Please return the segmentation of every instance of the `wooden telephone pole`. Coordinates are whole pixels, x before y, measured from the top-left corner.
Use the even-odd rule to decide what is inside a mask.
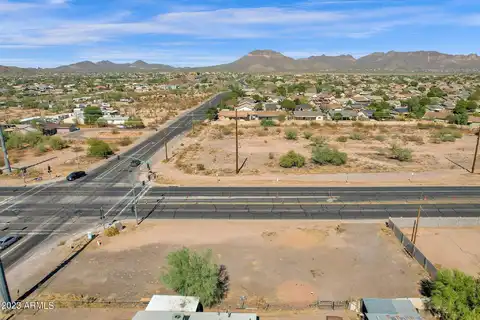
[[[235,111],[235,122],[236,140],[236,174],[240,173],[239,172],[239,162],[238,145],[238,113],[236,109]]]
[[[474,156],[472,167],[471,173],[474,173],[475,169],[477,155],[479,146],[480,138],[480,127],[479,130],[477,132],[477,139],[475,151]]]
[[[415,244],[416,242],[417,235],[418,231],[419,222],[422,208],[419,206],[418,212],[416,220],[414,224],[414,232],[412,234],[412,243]]]

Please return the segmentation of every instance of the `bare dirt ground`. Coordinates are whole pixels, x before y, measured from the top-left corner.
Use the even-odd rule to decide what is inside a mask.
[[[480,272],[480,249],[478,245],[480,242],[480,227],[446,227],[444,228],[419,228],[416,244],[420,251],[438,268],[456,268],[473,276],[477,276]],[[402,230],[404,234],[410,236],[412,230],[407,228]]]
[[[53,115],[56,114],[48,110],[34,109],[27,109],[15,107],[10,107],[8,108],[0,108],[0,123],[4,123],[10,120],[17,119],[21,119],[29,117]]]
[[[441,130],[437,128],[420,129],[415,126],[397,126],[378,124],[374,126],[359,125],[355,127],[330,123],[322,125],[301,121],[291,122],[277,127],[263,128],[255,121],[239,121],[239,158],[240,166],[246,161],[239,175],[235,177],[235,129],[233,121],[223,120],[214,123],[199,125],[183,139],[170,143],[170,148],[176,150],[175,156],[166,163],[160,152],[152,168],[161,174],[158,184],[193,185],[204,185],[301,184],[314,185],[319,183],[332,185],[349,183],[358,185],[439,184],[480,184],[479,176],[470,174],[466,169],[471,167],[476,137],[467,130],[460,131],[463,136],[454,142],[440,142],[434,137]],[[303,135],[308,132],[314,137],[324,137],[328,145],[348,154],[347,165],[337,166],[330,165],[322,166],[314,164],[311,160],[312,138],[308,139]],[[305,156],[307,164],[302,168],[281,168],[278,159],[290,149]],[[412,151],[413,157],[412,161],[402,162],[391,158],[390,148],[393,143]],[[298,136],[297,140],[287,140],[284,132],[288,130],[295,130]],[[347,138],[346,142],[340,142],[336,139],[342,136]],[[360,140],[351,139],[351,135],[361,136]]]
[[[269,303],[271,308],[298,307],[305,308],[316,300],[344,300],[362,297],[418,297],[417,282],[425,276],[420,266],[405,255],[393,235],[380,224],[362,223],[308,222],[290,221],[167,221],[146,222],[136,229],[129,226],[117,237],[102,239],[102,245],[92,244],[47,285],[36,299],[49,296],[86,295],[103,300],[133,302],[150,297],[154,294],[167,294],[171,292],[163,287],[160,278],[165,262],[166,255],[173,250],[186,246],[197,250],[212,249],[216,262],[227,266],[231,281],[229,294],[223,305],[236,307],[240,296],[247,296],[247,307],[256,307]]]
[[[137,311],[141,309],[102,309],[98,308],[88,309],[58,309],[41,311],[36,313],[29,311],[24,311],[13,319],[20,320],[28,320],[32,319],[39,320],[61,320],[65,319],[74,320],[95,320],[99,319],[106,320],[131,320]],[[291,319],[300,320],[307,320],[311,319],[326,320],[326,316],[341,316],[344,320],[353,319],[357,319],[356,314],[346,311],[331,311],[309,310],[304,310],[300,311],[286,311],[264,312],[257,313],[260,319],[279,320]]]

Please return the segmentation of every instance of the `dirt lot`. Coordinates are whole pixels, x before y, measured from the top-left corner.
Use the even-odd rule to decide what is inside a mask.
[[[217,263],[226,265],[231,279],[230,291],[224,305],[237,306],[241,295],[247,296],[247,306],[254,307],[268,302],[272,308],[289,306],[306,307],[318,298],[322,300],[343,300],[362,297],[418,297],[417,283],[425,275],[419,265],[404,254],[395,238],[379,224],[355,223],[338,225],[333,222],[251,221],[168,221],[147,222],[136,230],[127,226],[120,236],[103,239],[102,247],[93,244],[60,273],[42,292],[39,298],[54,295],[64,296],[69,294],[95,296],[101,299],[123,301],[138,301],[157,293],[168,293],[159,280],[168,252],[186,246],[196,249],[212,249]]]
[[[53,115],[56,114],[48,110],[34,109],[27,109],[15,107],[11,107],[7,108],[0,108],[0,123],[4,123],[10,120],[17,119],[28,118],[26,117],[43,116]]]
[[[455,268],[474,276],[477,276],[480,272],[480,249],[478,245],[480,242],[480,227],[446,227],[444,228],[419,228],[416,244],[421,252],[438,268]],[[412,230],[407,228],[402,230],[406,235],[410,236]]]
[[[414,182],[429,184],[456,183],[479,184],[480,180],[476,174],[467,178],[468,172],[463,168],[470,168],[476,137],[469,132],[446,128],[463,136],[454,142],[442,142],[437,137],[442,129],[434,128],[419,129],[415,126],[395,126],[378,124],[374,128],[358,122],[355,126],[337,125],[333,123],[313,124],[303,121],[290,122],[280,126],[264,128],[257,121],[239,122],[239,157],[240,165],[246,160],[239,176],[235,176],[235,129],[233,121],[223,120],[210,124],[198,125],[195,132],[191,132],[179,142],[171,144],[171,149],[176,148],[176,155],[166,164],[160,154],[153,169],[163,174],[159,182],[182,185],[187,184],[215,184],[220,183],[237,184],[257,182],[263,183],[284,182],[289,184],[312,183],[331,181],[357,183],[369,183],[382,184],[382,179],[395,184],[410,184]],[[311,160],[312,140],[316,137],[323,137],[328,145],[348,154],[347,164],[339,166],[329,165],[322,166],[314,164]],[[306,164],[303,168],[282,168],[279,164],[279,158],[290,149],[305,156]],[[403,162],[392,158],[390,148],[392,144],[412,150],[413,160]],[[289,130],[297,131],[297,140],[287,140],[284,133]],[[314,137],[309,139],[304,136],[309,133]],[[340,137],[344,137],[345,142],[340,142]],[[429,172],[436,174],[425,174]]]

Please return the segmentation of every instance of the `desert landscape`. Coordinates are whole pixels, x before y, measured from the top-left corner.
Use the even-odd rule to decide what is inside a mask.
[[[235,175],[235,123],[229,119],[213,122],[200,124],[186,136],[171,143],[171,150],[175,149],[174,156],[165,161],[160,152],[153,167],[155,171],[161,172],[159,184],[214,184],[226,181],[231,184],[241,184],[245,181],[261,180],[267,183],[298,180],[298,183],[313,183],[308,177],[348,174],[352,176],[363,174],[396,174],[402,176],[403,183],[410,183],[424,172],[434,171],[443,173],[437,175],[435,182],[445,181],[445,175],[450,175],[453,181],[459,177],[463,177],[471,165],[476,137],[470,130],[442,124],[409,122],[401,123],[390,123],[354,122],[345,123],[296,121],[288,121],[271,126],[264,126],[258,121],[239,121],[239,164],[241,168],[239,175]],[[345,163],[320,163],[312,159],[313,149],[328,150],[337,150],[341,153],[345,153]],[[282,156],[290,150],[304,157],[304,165],[287,168],[281,165]],[[475,183],[476,179],[472,177],[469,182]]]

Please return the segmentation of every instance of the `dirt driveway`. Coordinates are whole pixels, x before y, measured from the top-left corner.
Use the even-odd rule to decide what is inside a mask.
[[[182,221],[168,220],[159,222],[147,222],[136,230],[128,227],[118,237],[103,239],[103,246],[92,245],[59,274],[43,291],[43,295],[65,295],[69,294],[94,296],[103,299],[122,301],[138,301],[156,294],[169,293],[162,285],[159,279],[165,263],[165,257],[171,251],[186,246],[196,249],[212,249],[216,262],[227,266],[231,280],[230,291],[224,305],[237,306],[240,296],[247,296],[247,306],[254,306],[261,302],[280,307],[287,306],[305,307],[317,300],[344,300],[363,297],[418,297],[417,282],[425,275],[419,265],[405,256],[395,238],[379,224],[363,223],[348,223],[339,225],[334,222],[266,221]]]

